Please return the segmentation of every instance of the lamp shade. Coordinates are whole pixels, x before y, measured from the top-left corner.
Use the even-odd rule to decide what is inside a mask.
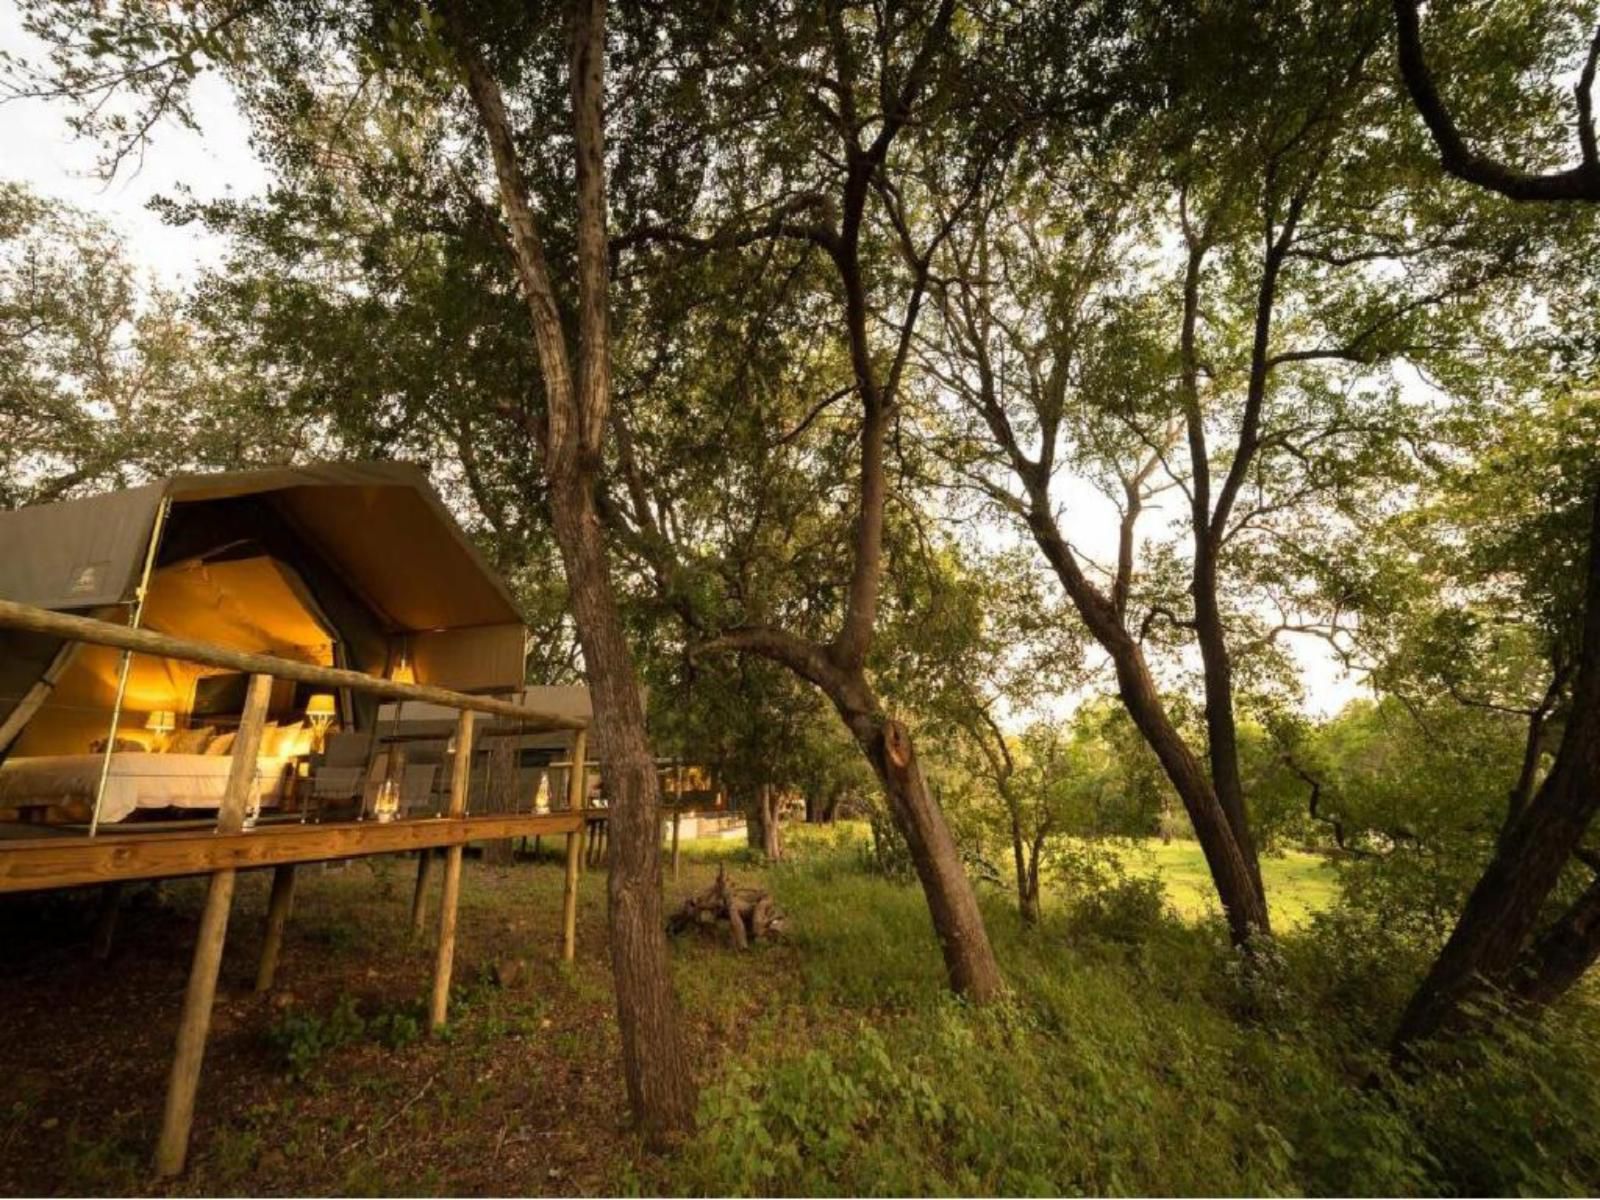
[[[313,723],[331,723],[336,714],[335,697],[329,693],[317,693],[310,696],[305,710],[307,718]]]
[[[157,710],[149,713],[145,726],[147,730],[158,733],[172,733],[176,728],[175,712],[168,710]]]

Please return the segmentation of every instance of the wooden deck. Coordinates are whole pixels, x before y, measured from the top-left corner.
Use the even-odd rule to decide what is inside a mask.
[[[157,1174],[170,1178],[183,1172],[237,872],[271,867],[275,872],[256,990],[273,988],[279,949],[292,906],[298,863],[446,848],[444,856],[420,852],[411,926],[419,936],[425,930],[427,899],[437,858],[443,860],[436,961],[426,1024],[431,1035],[446,1023],[454,955],[463,851],[466,843],[548,834],[566,835],[562,957],[571,962],[576,946],[576,906],[582,841],[604,845],[605,810],[585,810],[587,722],[556,713],[543,713],[493,697],[461,693],[263,656],[0,600],[0,627],[246,672],[249,679],[225,788],[212,827],[123,829],[111,834],[95,828],[0,838],[0,894],[105,884],[98,947],[109,948],[123,882],[203,874],[210,879],[180,1020],[155,1159]],[[355,821],[309,824],[275,821],[244,828],[274,678],[443,705],[457,710],[447,815],[390,822]],[[566,809],[559,812],[467,815],[476,714],[508,717],[537,729],[573,729]]]
[[[0,841],[0,894],[212,873],[221,869],[248,869],[463,845],[469,842],[582,832],[586,821],[603,820],[604,809],[587,813],[567,811],[538,814],[512,814],[410,819],[386,823],[369,821],[316,824],[265,824],[237,834],[214,833],[211,828],[168,831],[100,833],[95,837],[51,836]]]

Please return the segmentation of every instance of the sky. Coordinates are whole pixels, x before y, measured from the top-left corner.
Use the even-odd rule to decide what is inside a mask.
[[[165,124],[141,167],[128,166],[109,183],[96,174],[97,145],[73,138],[62,104],[45,100],[11,100],[0,106],[0,179],[24,183],[45,196],[65,201],[106,221],[126,240],[132,259],[143,266],[153,280],[166,286],[180,286],[206,267],[219,263],[224,247],[220,240],[200,229],[168,227],[148,206],[152,197],[174,194],[182,182],[201,200],[251,195],[265,188],[269,175],[248,144],[248,128],[225,81],[208,73],[196,81],[193,94],[200,131]],[[0,49],[19,56],[38,57],[39,43],[23,32],[19,14],[10,0],[0,0]]]
[[[153,197],[173,195],[186,186],[198,201],[262,193],[269,181],[268,171],[249,145],[248,127],[225,80],[209,72],[196,80],[191,93],[198,131],[169,123],[157,129],[155,141],[142,164],[128,165],[109,183],[96,173],[98,146],[76,138],[67,125],[61,103],[44,100],[11,100],[0,106],[0,179],[22,182],[43,195],[65,201],[102,219],[123,237],[131,260],[142,268],[151,282],[178,289],[223,260],[226,242],[198,226],[170,227],[148,206]],[[1330,715],[1363,691],[1360,681],[1348,675],[1320,639],[1291,635],[1284,643],[1300,664],[1306,692],[1306,709],[1314,716]],[[1077,518],[1067,523],[1080,549],[1098,562],[1113,559],[1115,518],[1106,499],[1087,486],[1070,486],[1063,495]],[[25,33],[11,0],[0,0],[0,49],[20,56],[37,57],[40,46]],[[1063,696],[1057,714],[1072,706],[1073,697]]]

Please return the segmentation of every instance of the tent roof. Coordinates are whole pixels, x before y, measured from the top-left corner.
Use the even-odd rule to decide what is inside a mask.
[[[268,497],[294,529],[397,631],[411,631],[523,623],[508,592],[448,512],[420,469],[404,463],[357,462],[178,476],[137,488],[82,499],[0,513],[0,596],[52,610],[81,610],[132,600],[141,573],[149,539],[163,497],[177,506],[256,496]]]

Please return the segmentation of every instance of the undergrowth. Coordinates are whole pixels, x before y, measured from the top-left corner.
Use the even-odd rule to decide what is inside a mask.
[[[1003,895],[984,896],[989,928],[1012,991],[1008,1001],[980,1011],[948,995],[920,891],[872,873],[857,844],[826,835],[792,839],[793,859],[767,870],[765,882],[792,917],[789,945],[771,951],[778,986],[702,1095],[698,1135],[679,1153],[661,1161],[656,1187],[699,1194],[1569,1194],[1599,1187],[1600,1042],[1592,1009],[1580,1002],[1536,1028],[1502,1019],[1491,1036],[1436,1052],[1426,1071],[1401,1080],[1387,1073],[1382,1039],[1426,959],[1427,947],[1413,945],[1340,908],[1281,938],[1276,951],[1245,970],[1216,923],[1182,922],[1145,880],[1113,881],[1024,931]],[[701,948],[678,974],[690,1008],[760,960]]]

